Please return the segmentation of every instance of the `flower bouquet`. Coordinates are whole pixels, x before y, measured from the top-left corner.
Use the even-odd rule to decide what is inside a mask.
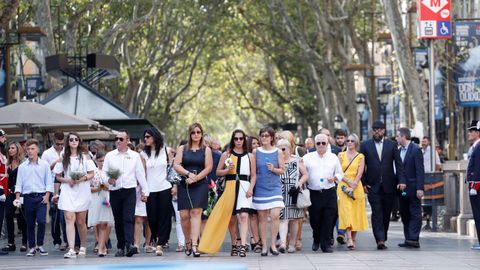
[[[70,172],[69,176],[72,180],[77,181],[82,177],[85,176],[85,173],[80,171],[73,171],[71,172]]]
[[[112,178],[116,180],[121,176],[121,171],[118,169],[112,168],[107,171],[107,176],[110,178]]]
[[[228,167],[233,163],[232,159],[230,157],[226,159],[225,162],[225,166]]]

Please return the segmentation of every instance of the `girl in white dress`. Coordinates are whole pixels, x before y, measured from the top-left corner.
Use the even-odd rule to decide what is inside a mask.
[[[97,166],[91,184],[92,200],[88,212],[88,227],[95,226],[98,246],[98,257],[104,257],[107,253],[107,248],[106,246],[112,225],[114,224],[114,217],[109,202],[108,178],[106,174],[102,169],[105,156],[105,154],[102,149],[96,153],[95,162]]]
[[[86,216],[91,200],[90,180],[94,177],[95,165],[88,155],[83,154],[80,149],[81,140],[77,133],[69,133],[65,141],[65,151],[62,158],[62,162],[58,162],[55,166],[53,171],[56,175],[56,179],[61,183],[61,190],[58,205],[59,209],[63,210],[66,223],[66,227],[67,241],[69,246],[69,250],[64,256],[64,258],[76,258],[77,256],[74,250],[75,236],[75,222],[77,226],[80,239],[80,248],[78,256],[86,256],[87,235]],[[73,174],[77,175],[76,179],[72,179]]]

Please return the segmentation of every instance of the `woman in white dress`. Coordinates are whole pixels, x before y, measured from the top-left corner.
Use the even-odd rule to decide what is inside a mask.
[[[81,138],[75,133],[69,133],[65,141],[64,154],[62,158],[62,162],[58,162],[54,167],[54,171],[56,178],[61,184],[61,190],[58,205],[59,209],[63,210],[66,223],[66,227],[67,241],[69,246],[69,250],[64,256],[64,258],[76,258],[77,255],[74,250],[75,238],[75,222],[77,226],[80,239],[80,249],[77,256],[85,256],[86,254],[87,235],[86,216],[91,200],[90,180],[94,177],[95,165],[88,155],[84,155],[80,150]]]
[[[102,149],[96,153],[95,160],[97,167],[94,174],[94,177],[91,182],[91,188],[92,198],[88,213],[88,227],[95,226],[98,246],[98,257],[104,257],[107,253],[107,243],[111,228],[114,223],[114,217],[109,202],[108,178],[106,174],[102,169],[105,156],[105,154]]]

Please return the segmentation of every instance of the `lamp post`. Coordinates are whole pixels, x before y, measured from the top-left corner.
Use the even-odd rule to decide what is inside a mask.
[[[379,93],[379,97],[381,109],[381,112],[383,116],[383,121],[386,126],[387,122],[387,107],[389,100],[389,91],[380,91]]]
[[[359,138],[361,142],[363,139],[363,131],[362,127],[363,123],[363,114],[365,110],[366,106],[366,99],[364,95],[358,95],[356,99],[357,109],[357,111],[359,115]]]

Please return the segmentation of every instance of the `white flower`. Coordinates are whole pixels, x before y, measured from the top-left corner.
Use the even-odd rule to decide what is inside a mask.
[[[230,157],[226,159],[225,162],[225,166],[228,167],[233,163],[231,162],[233,162],[231,158]]]

